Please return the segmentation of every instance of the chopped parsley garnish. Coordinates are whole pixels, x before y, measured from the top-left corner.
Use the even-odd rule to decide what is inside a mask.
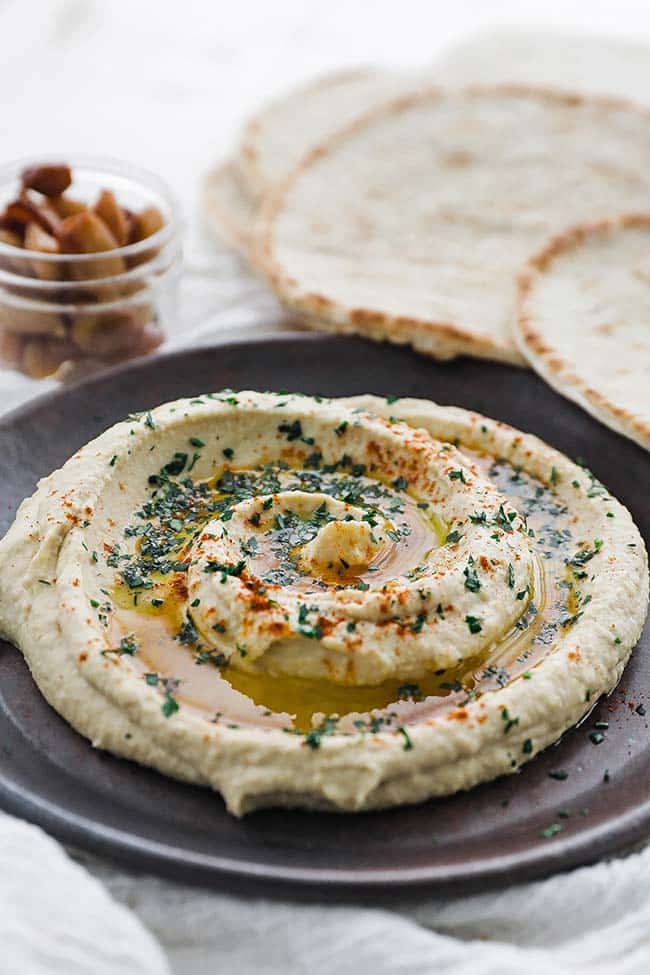
[[[204,572],[209,573],[221,572],[221,582],[225,583],[228,577],[240,577],[246,565],[245,560],[239,560],[235,565],[212,561],[208,561],[204,567]]]
[[[245,540],[240,541],[240,547],[243,555],[252,557],[257,553],[258,547],[258,542],[256,536],[252,536]]]
[[[207,651],[199,649],[194,658],[196,665],[210,664],[218,668],[225,668],[228,664],[228,658],[221,652],[213,650]]]
[[[427,613],[419,613],[414,622],[410,624],[410,628],[412,632],[417,633],[421,632],[425,623],[427,619]]]
[[[599,553],[603,545],[603,541],[597,538],[593,543],[593,549],[586,548],[582,549],[576,553],[569,559],[565,560],[566,565],[581,568],[597,554]]]
[[[310,639],[315,639],[319,640],[322,639],[323,633],[322,626],[318,623],[312,626],[305,626],[300,628],[299,633],[304,636]]]
[[[336,733],[336,728],[338,721],[338,717],[330,716],[324,718],[318,726],[313,728],[305,735],[304,744],[312,750],[320,749],[323,737],[330,736]]]
[[[121,574],[124,581],[130,589],[145,589],[153,587],[153,582],[145,577],[138,567],[138,562],[126,565]]]
[[[298,632],[302,635],[310,639],[321,639],[323,635],[322,627],[319,623],[311,624],[308,618],[310,614],[319,612],[319,607],[315,605],[300,604],[298,615]]]
[[[483,512],[473,514],[469,516],[469,519],[472,524],[487,525],[487,515],[485,511],[481,511]]]
[[[397,732],[404,738],[403,749],[404,751],[411,750],[414,748],[413,742],[407,730],[404,726],[397,727]]]
[[[557,823],[554,823],[543,829],[539,831],[539,835],[545,839],[549,839],[561,832],[563,828],[561,824]]]
[[[465,589],[471,592],[477,592],[481,589],[481,584],[478,578],[476,570],[473,566],[468,565],[464,568],[465,584],[464,582]]]
[[[138,649],[138,645],[135,637],[132,633],[123,637],[120,642],[119,649],[119,654],[134,656]]]
[[[192,620],[188,615],[187,619],[182,624],[178,632],[175,637],[176,640],[182,644],[190,646],[194,645],[198,640],[198,633]]]
[[[178,704],[172,695],[169,689],[165,689],[165,694],[161,708],[163,714],[165,718],[169,718],[174,714],[179,711],[179,706]]]
[[[286,434],[287,440],[291,442],[302,438],[303,434],[301,422],[300,420],[296,420],[291,423],[285,422],[278,425],[278,431]]]
[[[502,504],[500,505],[497,514],[494,518],[493,524],[508,533],[513,532],[512,522],[516,516],[515,512],[506,513]]]
[[[478,618],[471,615],[465,615],[465,621],[471,634],[479,634],[482,630],[482,621]]]
[[[138,645],[135,637],[132,633],[123,637],[122,638],[118,647],[101,651],[101,656],[108,656],[112,654],[134,656],[138,650]]]
[[[512,728],[519,724],[519,717],[511,717],[507,708],[501,708],[501,717],[504,723],[504,734],[508,734]]]
[[[184,452],[175,452],[171,461],[170,461],[161,468],[161,472],[169,476],[179,476],[185,468],[188,458],[188,454]]]

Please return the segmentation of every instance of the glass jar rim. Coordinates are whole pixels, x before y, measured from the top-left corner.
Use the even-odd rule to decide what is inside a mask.
[[[148,249],[162,247],[182,230],[183,224],[180,204],[176,195],[167,182],[155,173],[141,166],[114,158],[81,154],[75,154],[69,165],[73,171],[75,166],[95,169],[100,172],[131,179],[142,186],[154,189],[166,204],[169,210],[169,216],[162,228],[143,240],[106,251],[77,254],[55,254],[25,249],[0,241],[0,255],[16,260],[36,260],[40,262],[61,264],[93,262],[110,258],[133,257]],[[26,168],[50,164],[59,154],[51,154],[46,156],[19,158],[0,165],[0,185]],[[23,281],[24,276],[16,275]]]

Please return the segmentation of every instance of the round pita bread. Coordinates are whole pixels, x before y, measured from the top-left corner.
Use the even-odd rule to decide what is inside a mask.
[[[257,207],[243,186],[236,167],[233,162],[227,161],[208,173],[204,181],[201,194],[203,205],[202,209],[209,226],[221,240],[247,257],[252,238],[253,225]]]
[[[635,99],[646,103],[650,102],[650,48],[648,44],[607,34],[575,33],[537,25],[533,28],[523,27],[488,28],[463,38],[445,48],[436,60],[432,74],[443,85],[495,84],[506,81],[545,87],[554,87],[586,93]]]
[[[650,214],[631,215],[573,228],[550,242],[530,263],[520,278],[518,339],[521,351],[549,384],[615,430],[650,450]]]
[[[384,104],[316,148],[266,201],[253,255],[283,302],[303,315],[308,324],[412,345],[422,352],[443,358],[463,353],[521,363],[512,332],[516,317],[516,276],[529,256],[569,223],[645,207],[650,193],[650,114],[626,103],[509,86],[453,92],[429,90]]]
[[[241,138],[239,152],[235,157],[222,163],[209,172],[203,184],[202,199],[209,226],[221,240],[248,257],[260,198],[270,186],[282,181],[307,151],[342,125],[363,114],[369,109],[409,88],[406,78],[373,69],[357,69],[326,76],[292,91],[269,104],[246,124]]]
[[[241,137],[236,162],[244,185],[251,197],[259,198],[270,188],[281,182],[311,148],[370,109],[415,85],[414,79],[373,68],[360,68],[327,75],[291,91],[268,104],[245,125]]]

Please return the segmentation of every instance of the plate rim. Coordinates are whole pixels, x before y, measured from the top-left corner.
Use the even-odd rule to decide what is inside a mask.
[[[202,886],[216,886],[210,879],[215,873],[223,884],[232,878],[242,881],[260,881],[282,886],[286,895],[286,885],[298,885],[301,889],[323,886],[339,891],[345,889],[377,893],[386,885],[404,891],[435,887],[437,892],[459,890],[470,892],[479,885],[492,888],[505,880],[509,883],[538,880],[550,875],[598,862],[605,854],[619,855],[629,852],[646,837],[650,826],[650,798],[643,804],[604,823],[590,828],[574,836],[565,836],[547,847],[531,846],[522,852],[485,857],[463,865],[463,875],[459,880],[449,879],[449,867],[435,865],[419,868],[352,868],[341,869],[276,866],[204,854],[198,854],[132,834],[112,826],[100,825],[81,815],[65,813],[56,805],[33,794],[8,787],[4,773],[0,773],[0,803],[5,812],[20,815],[49,832],[63,842],[98,855],[129,863],[132,870],[148,870],[179,881],[192,882]],[[199,870],[200,876],[192,880],[188,873]],[[618,837],[618,841],[612,845],[612,833]]]

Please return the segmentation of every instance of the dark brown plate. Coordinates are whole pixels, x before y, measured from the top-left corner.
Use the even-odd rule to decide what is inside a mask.
[[[0,805],[39,824],[64,841],[134,867],[196,882],[259,889],[260,880],[285,892],[302,884],[341,897],[343,887],[387,892],[396,885],[432,885],[438,891],[464,890],[537,877],[631,847],[650,833],[650,741],[650,626],[646,630],[618,689],[579,727],[515,775],[444,800],[378,813],[346,815],[264,810],[239,821],[228,815],[218,795],[172,781],[154,772],[94,750],[44,702],[16,649],[0,643]],[[580,456],[630,509],[646,539],[650,538],[650,457],[638,447],[613,433],[555,393],[532,373],[509,366],[466,360],[437,365],[404,349],[321,335],[291,334],[168,355],[42,398],[0,421],[0,531],[5,532],[21,499],[33,492],[37,479],[60,465],[77,447],[126,414],[178,397],[226,387],[289,390],[335,395],[369,392],[418,396],[475,409],[537,434],[573,457]],[[603,743],[595,746],[587,737],[596,720],[610,721]],[[559,766],[570,771],[564,782],[548,777]],[[555,822],[564,828],[548,839],[540,833]],[[648,718],[634,710],[645,703]]]

